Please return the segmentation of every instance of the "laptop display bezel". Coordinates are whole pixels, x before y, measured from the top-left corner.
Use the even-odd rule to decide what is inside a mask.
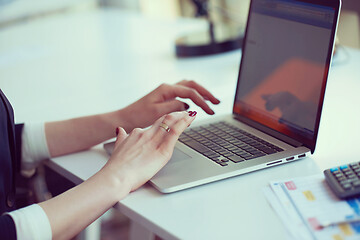
[[[296,147],[301,145],[305,146],[310,149],[312,153],[315,151],[316,143],[317,138],[318,134],[325,93],[326,85],[329,73],[330,65],[331,67],[332,54],[334,50],[335,38],[341,5],[341,0],[296,0],[299,2],[310,3],[316,5],[334,8],[335,11],[334,20],[331,31],[331,35],[324,73],[322,82],[320,98],[318,104],[318,108],[315,125],[313,139],[308,139],[298,134],[294,133],[290,136],[269,127],[250,118],[246,116],[236,112],[235,107],[237,98],[236,94],[238,89],[240,85],[240,76],[241,76],[244,59],[245,58],[241,57],[236,90],[233,108],[233,113],[234,117],[240,121],[245,123],[255,128],[287,143]],[[249,20],[253,11],[254,0],[252,0],[250,3],[249,13],[242,47],[242,57],[246,51],[247,36],[250,22]]]

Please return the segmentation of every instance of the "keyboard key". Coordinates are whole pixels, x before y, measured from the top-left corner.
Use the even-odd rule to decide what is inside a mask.
[[[346,177],[344,176],[336,179],[340,182],[341,181],[347,180],[346,179]]]
[[[235,153],[237,155],[246,154],[247,152],[243,150],[237,150],[232,152]]]
[[[232,153],[227,150],[223,149],[219,151],[217,151],[217,152],[222,155],[225,156],[225,154],[230,154]]]
[[[244,161],[244,159],[238,156],[234,155],[232,156],[227,157],[233,162],[236,163]]]
[[[274,153],[277,152],[272,149],[267,147],[259,147],[258,149],[268,154]]]
[[[245,160],[250,160],[256,158],[255,156],[252,155],[244,157]]]
[[[351,189],[351,184],[347,183],[348,184],[343,184],[342,187],[346,190]]]
[[[201,153],[206,152],[208,152],[210,149],[204,146],[193,140],[193,141],[186,142],[186,146],[187,145],[192,148]]]
[[[360,188],[360,180],[358,180],[352,183],[354,187],[358,188],[359,186]]]
[[[266,154],[259,152],[261,153],[257,153],[253,155],[257,158],[258,157],[260,157],[267,155]]]
[[[207,157],[214,160],[214,159],[218,159],[221,155],[215,153],[211,153],[213,154],[206,155]]]
[[[356,175],[352,173],[352,174],[347,175],[348,178],[351,179],[357,179],[357,176]]]
[[[339,177],[344,175],[342,172],[338,171],[335,173],[334,171],[333,174],[335,177]]]
[[[343,185],[351,183],[352,182],[347,179],[347,178],[344,180],[340,181],[340,184]]]
[[[349,169],[347,165],[342,165],[344,166],[340,166],[341,171],[342,170]]]
[[[222,155],[226,157],[234,156],[234,154],[230,152]]]
[[[209,157],[211,160],[219,162],[222,161],[218,158],[220,158],[220,155],[216,156],[213,156]]]

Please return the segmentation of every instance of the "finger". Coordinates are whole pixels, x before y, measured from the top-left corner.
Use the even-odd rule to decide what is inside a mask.
[[[185,113],[185,116],[177,121],[176,123],[171,126],[171,129],[169,133],[165,135],[160,144],[158,148],[159,148],[161,152],[166,153],[172,153],[172,152],[179,137],[183,132],[195,119],[196,113],[195,111],[195,114],[191,114]]]
[[[119,127],[116,129],[117,137],[114,147],[115,148],[121,144],[128,136],[128,135],[125,130],[121,127]]]
[[[214,112],[208,105],[205,101],[203,97],[194,89],[185,86],[179,85],[172,85],[164,94],[165,98],[168,99],[172,99],[178,97],[191,99],[194,103],[200,107],[207,113],[211,115],[215,114],[214,113]]]
[[[162,122],[158,123],[158,124],[153,126],[154,128],[153,142],[156,147],[161,143],[165,135],[170,134],[172,127],[176,122],[185,117],[189,115],[189,113],[182,111],[184,112],[177,112],[165,115]],[[169,131],[168,129],[169,127]]]
[[[162,115],[163,115],[174,112],[180,111],[184,111],[188,109],[189,107],[189,105],[181,101],[177,100],[172,100],[170,101],[165,101],[167,102],[157,104],[157,108],[159,109],[159,113]]]
[[[160,125],[164,120],[166,116],[167,115],[165,115],[161,117],[157,120],[155,122],[146,132],[146,134],[147,134],[152,137],[153,137],[156,132],[158,129]]]
[[[182,80],[184,81],[182,81],[176,84],[180,85],[195,89],[201,95],[206,99],[210,101],[214,104],[219,104],[220,102],[220,100],[218,99],[205,88],[201,85],[194,81]]]

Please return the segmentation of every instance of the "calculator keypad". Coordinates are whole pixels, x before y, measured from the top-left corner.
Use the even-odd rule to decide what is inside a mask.
[[[356,162],[346,165],[344,165],[325,170],[324,172],[327,182],[330,187],[338,197],[343,198],[347,198],[360,195],[360,162]]]

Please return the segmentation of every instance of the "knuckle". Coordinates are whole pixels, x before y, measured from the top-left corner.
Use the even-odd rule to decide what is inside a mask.
[[[178,121],[181,123],[181,126],[186,125],[187,125],[188,121],[188,118],[182,118]],[[184,112],[184,114],[185,114],[185,113]]]
[[[168,133],[174,136],[175,137],[181,136],[180,135],[181,133],[182,132],[177,129],[170,129],[172,130]]]
[[[191,86],[195,85],[197,83],[193,80],[188,80],[188,84]]]
[[[151,140],[151,137],[148,131],[147,132],[143,132],[141,135],[141,138],[146,142],[153,142],[149,140]]]
[[[179,121],[178,127],[174,128],[173,129],[172,134],[176,136],[180,136],[184,129],[184,126],[188,126],[189,123],[188,123],[187,119],[183,118],[182,117]]]
[[[196,90],[195,89],[191,89],[190,92],[191,96],[195,97],[199,95],[198,94]]]
[[[160,89],[164,89],[168,88],[169,85],[165,83],[162,83],[159,87]]]
[[[188,80],[184,79],[180,81],[176,84],[183,84],[187,82],[187,81]]]
[[[170,114],[167,114],[164,119],[165,122],[169,123],[174,121],[175,119],[174,115]]]
[[[134,128],[131,133],[131,135],[141,135],[142,133],[142,129],[140,128]]]

